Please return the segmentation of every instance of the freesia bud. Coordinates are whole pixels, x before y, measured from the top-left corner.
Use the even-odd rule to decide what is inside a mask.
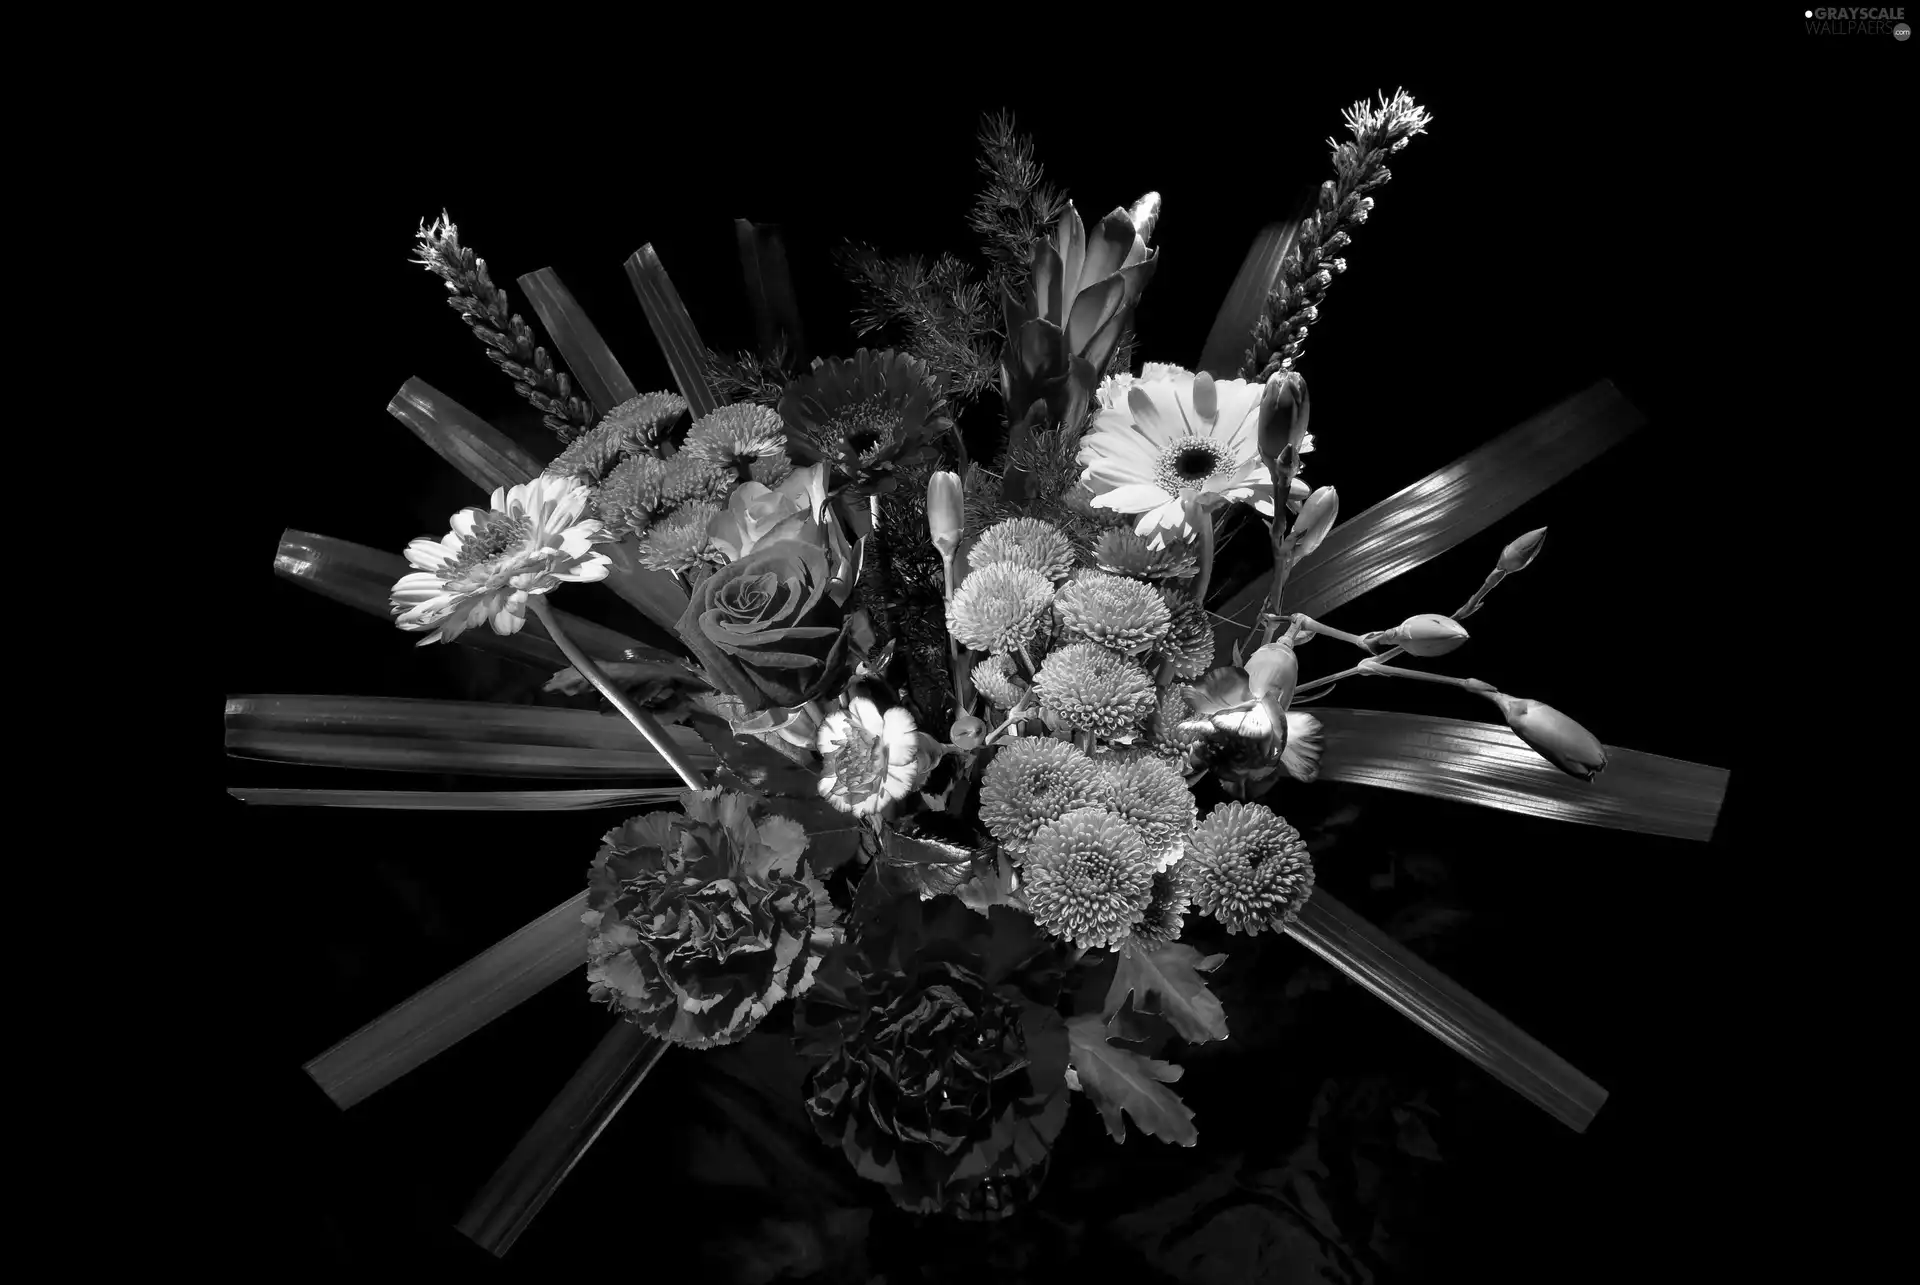
[[[1409,654],[1420,657],[1437,657],[1451,652],[1468,640],[1469,634],[1459,622],[1448,616],[1428,613],[1411,617],[1389,632],[1391,643],[1400,647]]]
[[[1318,547],[1338,517],[1338,496],[1335,488],[1327,486],[1312,491],[1300,509],[1293,529],[1294,555],[1296,560],[1303,559]]]
[[[1507,545],[1500,556],[1497,566],[1500,571],[1509,574],[1526,568],[1538,555],[1543,546],[1547,528],[1543,527],[1524,534]]]
[[[1536,701],[1495,693],[1491,697],[1499,706],[1510,728],[1529,746],[1563,772],[1589,782],[1607,767],[1606,750],[1592,734],[1564,714]]]
[[[1280,456],[1282,448],[1290,444],[1297,451],[1305,438],[1309,415],[1308,395],[1304,379],[1296,372],[1277,372],[1269,379],[1263,390],[1258,416],[1258,448],[1262,458],[1270,462]]]
[[[1273,698],[1283,711],[1290,701],[1297,680],[1298,668],[1293,645],[1284,639],[1261,647],[1249,657],[1245,666],[1250,693],[1257,698]]]
[[[1141,241],[1150,244],[1152,235],[1161,211],[1161,198],[1158,192],[1149,192],[1137,201],[1129,211],[1129,216]]]
[[[976,716],[964,715],[954,720],[950,728],[949,741],[953,746],[961,750],[973,750],[983,744],[987,731],[986,723]]]
[[[927,517],[931,541],[944,559],[952,559],[965,527],[963,486],[958,472],[936,471],[929,476],[927,499]]]

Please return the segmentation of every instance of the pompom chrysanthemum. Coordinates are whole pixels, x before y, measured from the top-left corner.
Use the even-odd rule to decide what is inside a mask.
[[[1171,611],[1169,629],[1161,644],[1162,654],[1173,663],[1173,674],[1180,679],[1195,679],[1208,672],[1213,666],[1215,641],[1210,619],[1206,610],[1191,603],[1183,602]]]
[[[1019,517],[1000,522],[983,532],[968,554],[968,563],[974,569],[1003,564],[1029,568],[1055,582],[1065,579],[1075,568],[1077,559],[1070,541],[1056,526],[1038,519]]]
[[[1183,856],[1198,813],[1194,799],[1182,774],[1165,760],[1136,750],[1125,757],[1099,764],[1105,806],[1135,829],[1156,872],[1166,870]]]
[[[845,710],[828,715],[819,728],[817,744],[823,760],[818,792],[837,809],[859,816],[874,815],[892,802],[904,797],[925,780],[930,763],[911,713],[897,706],[882,713],[874,701],[856,696]]]
[[[1022,856],[1037,828],[1075,809],[1101,805],[1102,791],[1094,763],[1074,745],[1044,737],[1017,737],[1005,742],[983,775],[980,790],[980,817],[1003,849],[1013,856]]]
[[[690,504],[678,509],[665,521],[652,525],[644,534],[638,547],[637,562],[647,570],[688,573],[701,564],[714,565],[725,562],[725,557],[712,542],[708,526],[720,510],[712,504]]]
[[[1054,602],[1062,625],[1070,638],[1089,640],[1134,655],[1149,650],[1166,635],[1171,620],[1167,604],[1158,590],[1137,580],[1101,572],[1089,572],[1063,585]]]
[[[1032,640],[1053,599],[1053,584],[1038,571],[1002,562],[973,571],[954,594],[948,609],[948,628],[952,636],[968,648],[992,652],[1022,647]]]
[[[749,403],[718,407],[694,423],[682,448],[682,454],[706,464],[731,471],[735,476],[750,475],[753,467],[762,461],[778,461],[779,465],[790,468],[785,451],[785,423],[771,408]]]
[[[1192,887],[1194,908],[1220,922],[1230,932],[1282,931],[1309,899],[1313,885],[1313,870],[1306,845],[1295,828],[1260,804],[1228,803],[1215,808],[1197,827],[1189,843],[1189,854],[1182,866]]]
[[[609,558],[590,549],[604,534],[600,522],[582,519],[591,494],[574,476],[544,475],[522,485],[494,490],[490,509],[468,508],[450,518],[451,533],[438,540],[422,537],[411,542],[405,555],[414,570],[400,578],[389,593],[397,627],[410,631],[432,630],[418,645],[454,639],[465,630],[487,622],[497,634],[515,634],[522,628],[530,595],[545,593],[562,583],[599,581],[609,575]]]
[[[606,414],[596,427],[572,441],[545,469],[548,474],[577,475],[594,482],[602,480],[616,460],[642,455],[649,456],[665,431],[689,410],[687,401],[676,393],[656,392],[630,398]]]
[[[1190,904],[1190,891],[1186,884],[1186,870],[1183,862],[1154,875],[1147,905],[1140,920],[1131,927],[1133,942],[1138,947],[1152,949],[1178,940],[1184,929],[1184,915]]]
[[[661,484],[668,470],[667,462],[654,456],[637,454],[629,456],[610,471],[595,492],[594,507],[609,533],[616,538],[645,533],[661,503]]]
[[[1087,731],[1108,740],[1124,740],[1133,736],[1156,707],[1157,693],[1150,677],[1139,664],[1111,650],[1091,642],[1075,642],[1052,653],[1041,666],[1033,684],[1044,710],[1064,725]]]
[[[1017,684],[1013,676],[1011,657],[1002,654],[990,656],[976,665],[971,672],[971,679],[975,689],[998,709],[1011,711],[1026,692],[1024,685]]]
[[[1154,872],[1137,833],[1124,821],[1101,807],[1077,809],[1037,829],[1023,868],[1025,894],[1030,913],[1041,928],[1082,948],[1106,947],[1122,939],[1141,918],[1150,900]]]
[[[1116,527],[1102,533],[1093,548],[1094,563],[1103,571],[1147,581],[1188,578],[1197,573],[1197,559],[1189,544],[1177,538],[1168,538],[1163,547],[1155,548],[1149,539],[1126,527]]]

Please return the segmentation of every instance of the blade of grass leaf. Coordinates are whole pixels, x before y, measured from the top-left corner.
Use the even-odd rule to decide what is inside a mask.
[[[640,394],[589,318],[551,268],[544,268],[518,277],[518,285],[527,296],[571,374],[602,415]]]
[[[1292,937],[1444,1043],[1576,1131],[1584,1132],[1608,1097],[1608,1092],[1491,1008],[1318,887],[1286,932]]]
[[[1204,371],[1223,381],[1243,377],[1242,367],[1251,346],[1254,328],[1285,259],[1297,239],[1300,223],[1298,219],[1267,225],[1256,236],[1218,311],[1196,371]]]
[[[800,316],[780,227],[736,218],[735,225],[745,285],[756,328],[756,339],[760,355],[771,359],[783,333],[790,353],[804,366],[807,360]]]
[[[290,528],[281,537],[274,564],[276,574],[335,601],[385,620],[391,620],[390,589],[410,569],[402,555]],[[499,636],[490,629],[466,630],[455,640],[458,644],[476,647],[550,672],[565,668],[568,663],[539,620],[529,617],[520,633]],[[562,629],[595,659],[613,661],[632,657],[670,663],[681,659],[672,653],[649,647],[619,632],[556,610]],[[418,640],[393,630],[395,647],[413,647]]]
[[[254,806],[290,806],[439,811],[575,811],[635,807],[674,802],[682,792],[680,787],[624,789],[445,791],[231,788],[227,792],[239,801]]]
[[[631,1022],[616,1021],[597,1047],[531,1127],[469,1205],[457,1229],[496,1257],[506,1254],[669,1047]]]
[[[1605,379],[1550,408],[1332,529],[1318,549],[1291,571],[1285,609],[1319,617],[1443,553],[1494,524],[1644,426],[1646,418]],[[1264,571],[1214,609],[1215,618],[1233,623],[1215,631],[1223,650],[1253,625],[1270,587],[1270,574]]]
[[[387,407],[391,414],[489,496],[497,488],[523,484],[541,472],[544,464],[493,426],[421,379],[411,378],[402,387]]]
[[[681,299],[651,243],[637,250],[626,263],[627,272],[654,334],[661,347],[681,395],[687,399],[695,420],[717,408],[717,401],[705,377],[706,350]]]
[[[343,1111],[436,1056],[545,988],[585,966],[587,934],[580,917],[588,907],[584,890],[406,1000],[307,1063],[305,1070]]]
[[[1312,712],[1324,728],[1320,778],[1404,791],[1559,821],[1706,842],[1712,837],[1730,774],[1724,769],[1608,746],[1606,770],[1592,782],[1576,780],[1551,765],[1503,725],[1401,713],[1317,707]]]

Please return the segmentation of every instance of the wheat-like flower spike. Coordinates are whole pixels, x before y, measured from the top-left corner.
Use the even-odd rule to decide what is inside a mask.
[[[1432,116],[1401,89],[1390,99],[1381,93],[1377,106],[1360,99],[1342,114],[1353,141],[1328,140],[1336,178],[1322,184],[1315,212],[1303,221],[1293,253],[1287,257],[1259,319],[1242,368],[1246,376],[1263,381],[1293,365],[1333,278],[1346,270],[1346,260],[1334,257],[1351,242],[1351,229],[1365,223],[1375,202],[1369,193],[1391,181],[1386,157],[1403,149],[1414,136],[1426,132]]]
[[[415,262],[441,278],[452,297],[447,300],[487,348],[487,355],[514,381],[515,391],[543,414],[543,422],[565,442],[591,427],[600,415],[589,399],[575,391],[566,373],[557,370],[545,349],[536,344],[531,328],[521,316],[512,313],[504,292],[491,281],[485,261],[459,242],[457,228],[445,211],[431,226],[423,220],[417,234]]]

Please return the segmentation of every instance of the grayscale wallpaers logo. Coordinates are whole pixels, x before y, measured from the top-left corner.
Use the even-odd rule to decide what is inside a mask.
[[[1910,35],[1910,29],[1905,20],[1904,6],[1896,7],[1830,7],[1805,9],[1804,14],[1807,33],[1818,35],[1892,35],[1897,41],[1906,41]]]

